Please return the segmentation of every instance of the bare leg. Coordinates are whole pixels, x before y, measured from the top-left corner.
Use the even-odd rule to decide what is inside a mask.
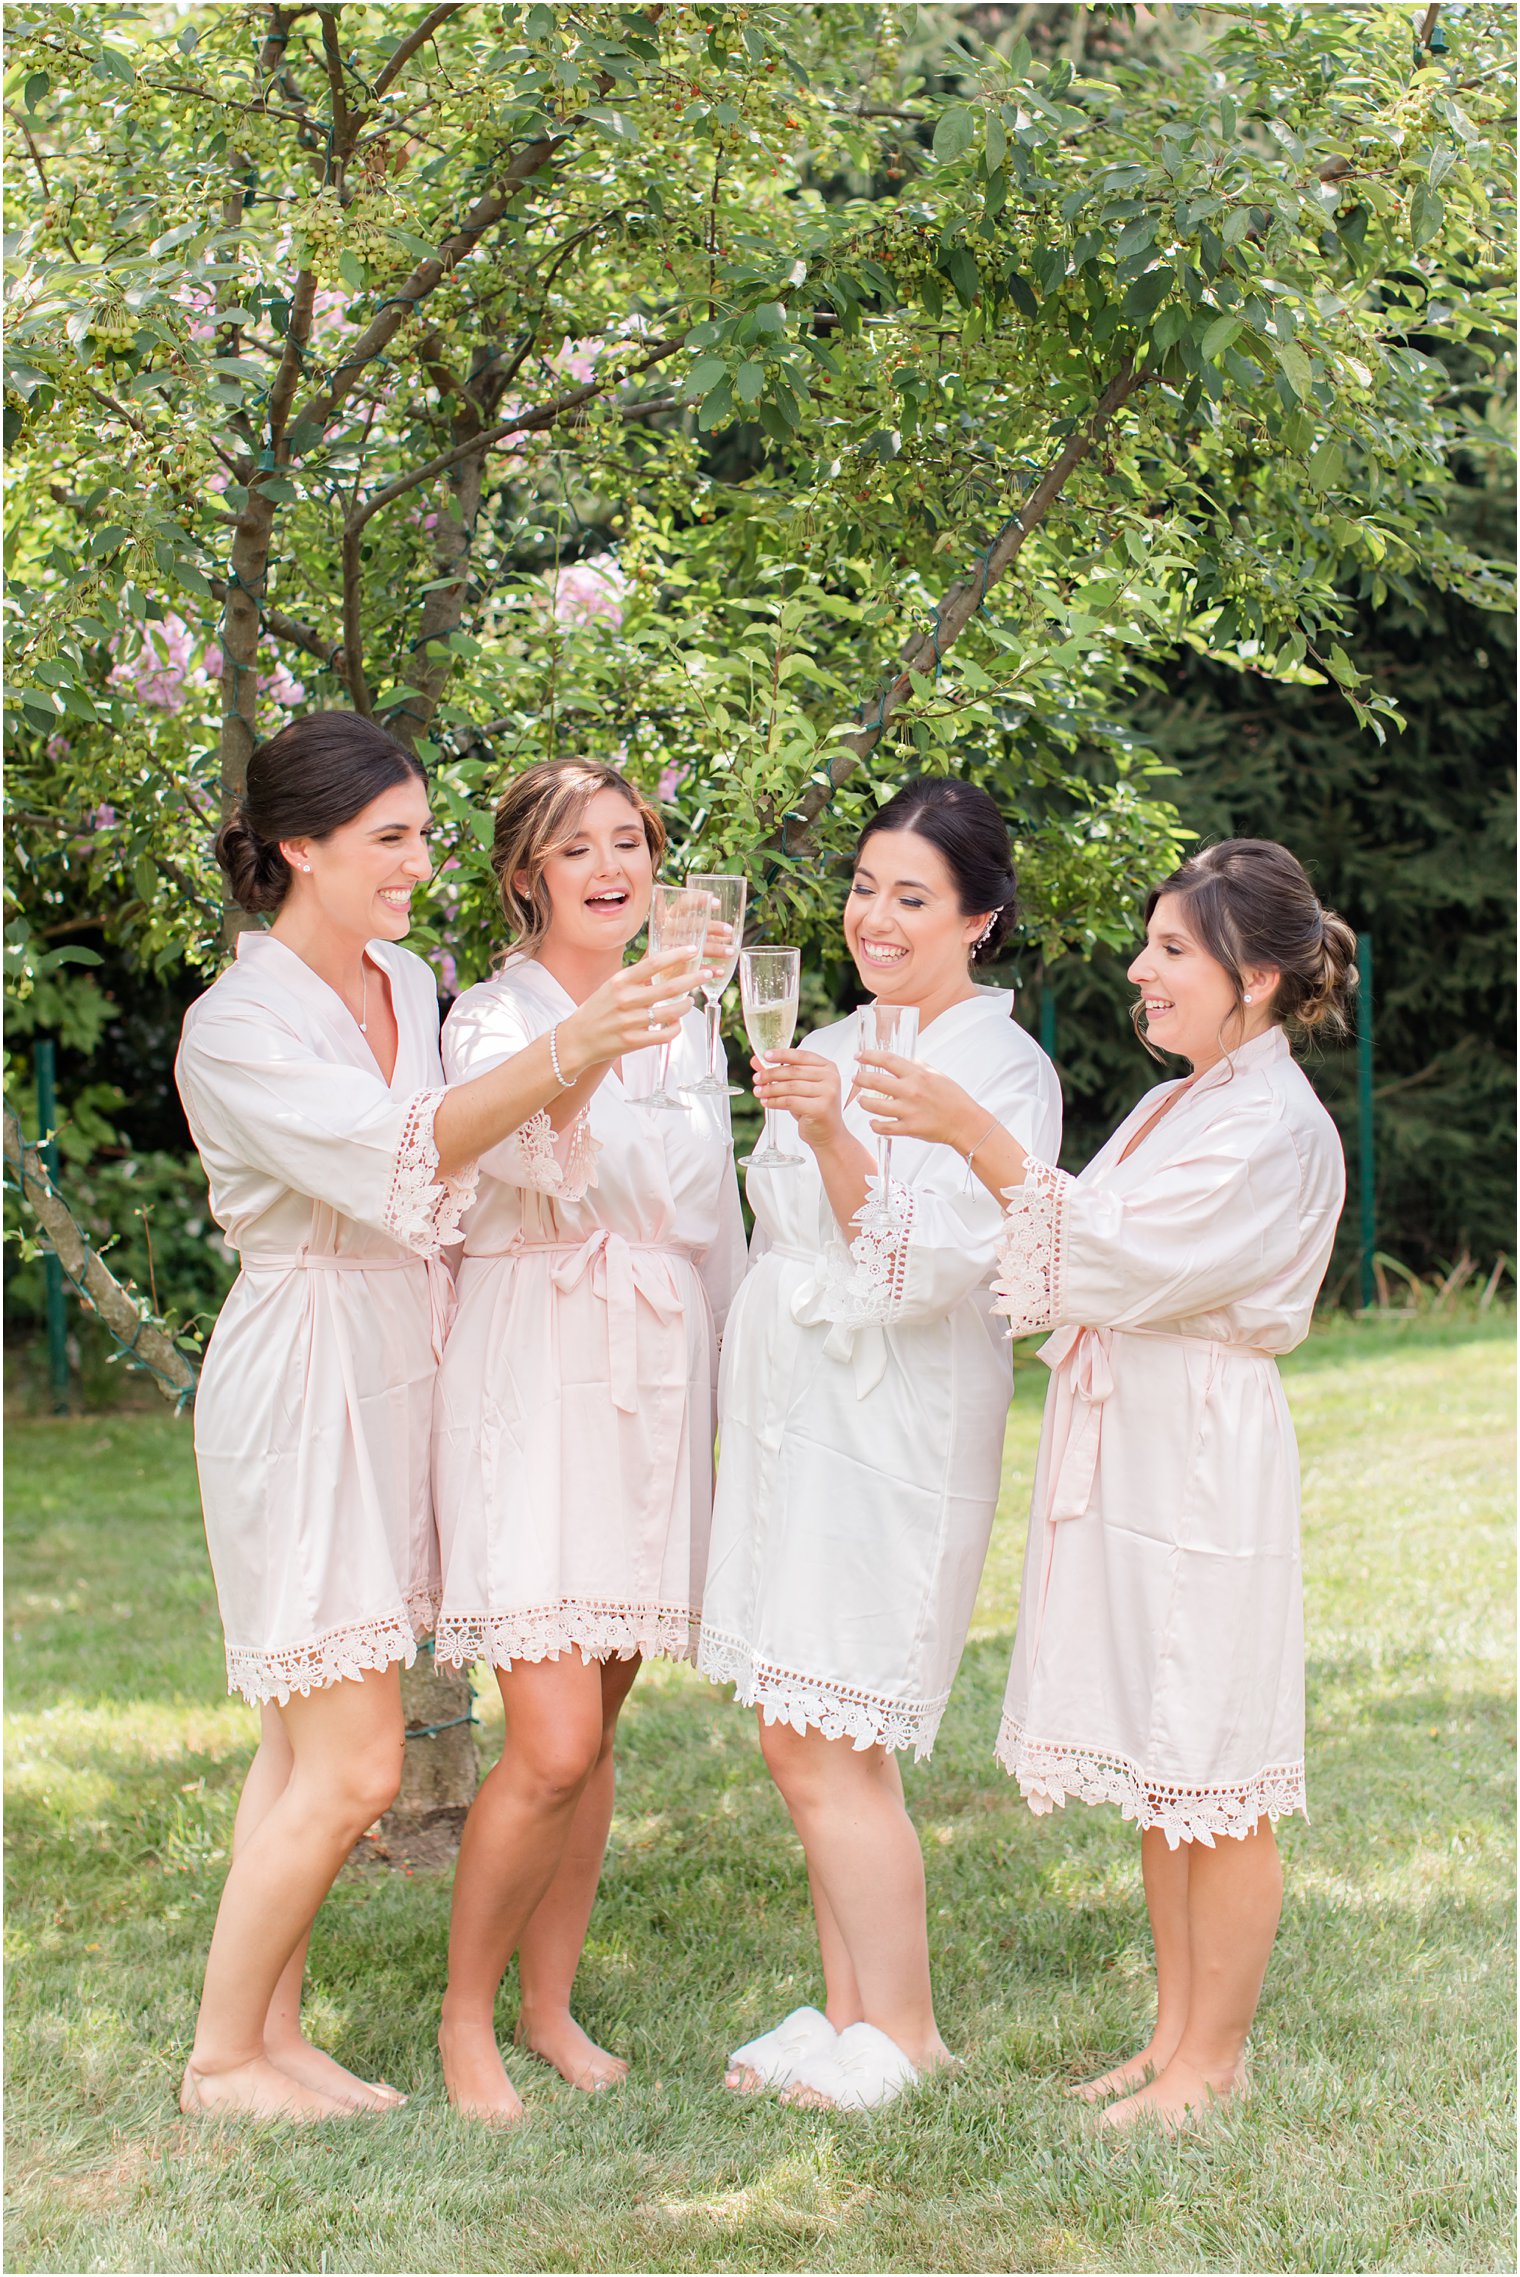
[[[588,1664],[573,1650],[553,1659],[496,1670],[507,1725],[503,1754],[478,1791],[463,1831],[454,1888],[447,1985],[438,2040],[450,2101],[469,2114],[501,2124],[520,2118],[523,2107],[506,2074],[495,2037],[495,2000],[504,1971],[559,1869],[579,1803],[601,1753],[604,1720],[600,1664]]]
[[[820,1877],[809,1860],[808,1878],[823,1968],[826,2016],[837,2032],[865,2018],[858,1982],[845,1938],[836,1919]],[[766,2082],[750,2065],[732,2066],[725,2074],[725,2086],[734,2092],[748,2094],[763,2092]],[[763,1714],[757,1711],[763,1749],[765,1728]]]
[[[823,1891],[831,1921],[855,1978],[861,2016],[889,2036],[920,2070],[949,2060],[934,2017],[928,1957],[923,1860],[916,1835],[906,1811],[900,1775],[892,1755],[880,1746],[858,1751],[847,1740],[827,1740],[813,1729],[800,1736],[788,1725],[764,1725],[761,1745],[803,1844],[812,1881]]]
[[[1103,2114],[1103,2124],[1124,2127],[1148,2117],[1175,2129],[1226,2099],[1242,2082],[1245,2044],[1256,2011],[1281,1912],[1282,1877],[1273,1824],[1264,1817],[1244,1839],[1220,1838],[1212,1847],[1194,1843],[1189,1865],[1188,1898],[1190,1983],[1187,2017],[1178,2047],[1154,2079]]]
[[[399,1788],[403,1739],[398,1670],[394,1667],[294,1697],[277,1712],[292,1758],[288,1778],[235,1847],[212,1938],[195,2042],[181,2094],[181,2108],[264,2116],[316,2117],[352,2114],[355,2100],[300,2083],[269,2060],[264,2033],[277,1989],[306,1943],[314,1916],[355,1839],[390,1804]],[[280,1764],[276,1748],[260,1771],[253,1808]]]
[[[642,1663],[635,1657],[601,1663],[602,1729],[600,1753],[577,1805],[558,1870],[524,1930],[518,1948],[520,2007],[515,2039],[558,2070],[574,2086],[593,2092],[626,2077],[628,2063],[596,2045],[571,2015],[571,1994],[599,1883],[615,1800],[614,1741],[618,1716]]]
[[[264,2052],[283,2072],[300,2084],[347,2101],[359,2108],[379,2108],[402,2103],[406,2099],[385,2083],[371,2084],[361,2079],[303,2037],[300,2018],[308,1935],[302,1938],[276,1986],[265,2025]],[[234,1826],[233,1853],[234,1859],[287,1786],[295,1760],[277,1707],[267,1702],[261,1712],[261,1739],[240,1798]]]
[[[1172,1850],[1160,1828],[1150,1828],[1141,1837],[1142,1870],[1153,1941],[1157,1981],[1156,2020],[1149,2041],[1136,2055],[1109,2071],[1067,2092],[1085,2101],[1096,2102],[1135,2090],[1162,2070],[1174,2054],[1182,2035],[1188,2011],[1190,1967],[1188,1907],[1189,1863],[1193,1845],[1181,1842]]]

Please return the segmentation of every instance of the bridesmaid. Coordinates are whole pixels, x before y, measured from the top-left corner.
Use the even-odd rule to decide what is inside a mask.
[[[935,2020],[930,1983],[922,1854],[904,1803],[898,1752],[930,1752],[968,1629],[995,1508],[1010,1387],[1009,1357],[991,1322],[989,1290],[1001,1212],[967,1170],[982,1137],[1006,1122],[1044,1157],[1060,1146],[1060,1094],[1048,1059],[1013,1018],[1010,995],[974,984],[970,966],[995,955],[1017,914],[1007,826],[986,791],[951,779],[912,781],[873,816],[858,846],[843,931],[863,984],[881,1003],[917,1007],[924,1060],[976,1089],[988,1110],[958,1154],[908,1141],[894,1151],[890,1223],[886,1223],[867,1115],[851,1088],[858,1023],[846,1018],[756,1069],[756,1089],[803,1168],[753,1170],[748,1187],[757,1222],[752,1267],[731,1315],[720,1386],[721,1463],[698,1666],[759,1711],[761,1748],[804,1845],[823,1965],[827,2014],[806,2007],[734,2054],[727,2083],[739,2091],[790,2085],[793,2098],[856,2106],[883,2102],[948,2056]]]
[[[569,2005],[613,1813],[615,1723],[645,1654],[688,1659],[694,1647],[711,1504],[715,1340],[744,1259],[725,1096],[697,1096],[676,1109],[647,1106],[661,1055],[653,1048],[595,1055],[567,1041],[575,1009],[607,984],[647,917],[665,829],[631,784],[609,766],[574,760],[537,764],[515,779],[497,808],[493,858],[513,947],[497,977],[465,992],[447,1018],[442,1048],[450,1080],[480,1078],[559,1037],[554,1100],[484,1156],[459,1279],[460,1309],[440,1378],[435,1473],[445,1575],[436,1649],[439,1660],[492,1662],[504,1704],[506,1740],[463,1829],[440,2044],[450,2097],[460,2109],[499,2122],[522,2115],[494,2037],[495,1995],[514,1952],[521,1976],[517,2039],[584,2090],[608,2087],[628,2069],[583,2032]],[[706,1071],[704,1025],[694,1014],[683,1025],[670,1062],[670,1087],[695,1084]]]
[[[261,1710],[261,1739],[243,1792],[181,2104],[185,2110],[316,2117],[397,2104],[395,2091],[366,2084],[302,2037],[299,2012],[306,1947],[315,1914],[352,1844],[396,1796],[403,1745],[398,1666],[411,1661],[436,1606],[439,1574],[428,1477],[434,1376],[453,1286],[442,1257],[473,1184],[473,1160],[558,1093],[550,1048],[541,1043],[508,1068],[444,1093],[432,972],[401,947],[414,891],[431,877],[428,794],[420,765],[372,722],[343,712],[303,716],[251,755],[246,796],[216,846],[237,903],[274,923],[239,936],[237,960],[187,1012],[175,1073],[219,1221],[242,1266],[210,1341],[194,1419],[207,1536],[225,1628],[229,1684]],[[560,1027],[560,1051],[587,1062],[643,1037],[664,982],[646,969],[624,975]]]
[[[1297,860],[1278,844],[1237,839],[1197,853],[1148,896],[1145,945],[1130,967],[1137,1031],[1192,1071],[1147,1093],[1078,1180],[1014,1131],[999,1131],[977,1151],[977,1176],[1008,1198],[999,1303],[1016,1333],[1055,1328],[1041,1355],[1052,1370],[1015,1648],[997,1753],[1037,1813],[1073,1799],[1113,1803],[1138,1826],[1157,1971],[1156,2026],[1139,2054],[1077,2090],[1120,2128],[1146,2117],[1174,2127],[1236,2089],[1279,1918],[1282,1888],[1274,1821],[1305,1807],[1303,1650],[1297,1449],[1275,1360],[1306,1337],[1344,1198],[1344,1165],[1335,1126],[1290,1054],[1289,1033],[1343,1029],[1354,979],[1352,931],[1320,904]],[[985,1126],[985,1102],[903,1061],[876,1061],[866,1078],[885,1105],[873,1127],[948,1143]]]

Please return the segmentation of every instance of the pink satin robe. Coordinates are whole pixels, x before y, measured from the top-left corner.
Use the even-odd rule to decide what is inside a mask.
[[[693,1098],[675,1112],[641,1104],[654,1085],[658,1051],[633,1052],[599,1085],[587,1114],[556,1139],[544,1112],[482,1158],[479,1199],[468,1216],[456,1319],[439,1383],[434,1465],[444,1578],[435,1652],[442,1662],[538,1660],[577,1648],[586,1660],[639,1654],[689,1657],[694,1648],[710,1519],[717,1335],[743,1267],[744,1243],[725,1096]],[[445,1021],[442,1055],[451,1081],[476,1075],[509,1058],[575,1008],[560,984],[535,960],[513,959],[498,976],[463,993]],[[672,1052],[671,1085],[695,1082],[705,1070],[705,1022],[691,1013]]]
[[[1342,1149],[1333,1123],[1275,1026],[1203,1076],[1122,1162],[1123,1149],[1174,1085],[1147,1093],[1078,1179],[1034,1161],[1007,1209],[998,1290],[1013,1334],[1055,1327],[1040,1355],[1051,1369],[1019,1619],[997,1753],[1037,1812],[1067,1800],[1111,1801],[1139,1825],[1204,1844],[1305,1807],[1303,1636],[1297,1447],[1275,1359],[1307,1336],[1345,1194]]]
[[[454,1241],[471,1180],[439,1181],[431,1122],[443,1092],[435,979],[423,961],[393,943],[371,941],[368,955],[388,973],[400,1044],[389,1084],[344,1002],[290,949],[268,932],[244,932],[235,962],[186,1013],[176,1065],[177,1086],[209,1180],[211,1208],[242,1266],[212,1334],[195,1404],[195,1443],[208,1541],[226,1637],[228,1684],[257,1704],[411,1659],[436,1610],[439,1575],[429,1476],[433,1384],[453,1293],[441,1250]]]

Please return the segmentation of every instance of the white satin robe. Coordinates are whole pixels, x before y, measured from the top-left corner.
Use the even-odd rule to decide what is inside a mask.
[[[545,1112],[481,1158],[479,1199],[467,1217],[457,1313],[439,1382],[434,1469],[444,1584],[435,1649],[439,1661],[536,1661],[577,1648],[587,1660],[638,1654],[689,1658],[694,1648],[712,1500],[713,1394],[718,1337],[745,1255],[726,1095],[689,1099],[678,1112],[647,1107],[660,1055],[651,1049],[630,1054],[596,1089],[588,1112],[556,1139]],[[450,1081],[477,1075],[509,1058],[574,1011],[573,1001],[541,963],[519,958],[456,1000],[443,1029],[443,1058]],[[705,1020],[690,1013],[671,1055],[670,1085],[696,1082],[706,1070]]]
[[[773,1125],[802,1168],[751,1171],[748,1189],[757,1222],[750,1271],[731,1312],[720,1374],[720,1462],[698,1667],[776,1723],[928,1755],[964,1645],[995,1512],[1011,1379],[1008,1352],[990,1312],[990,1281],[1001,1223],[999,1206],[949,1148],[899,1139],[890,1167],[894,1204],[909,1213],[906,1236],[868,1230],[846,1248],[813,1158],[787,1115]],[[961,1084],[1032,1148],[1052,1156],[1060,1145],[1060,1092],[1048,1058],[1012,1018],[1009,994],[982,988],[923,1029],[918,1056]],[[837,1062],[846,1098],[853,1080],[858,1028],[853,1016],[810,1037],[804,1047]],[[878,1143],[858,1102],[844,1107],[846,1127],[874,1154]]]
[[[1258,1821],[1304,1809],[1304,1663],[1297,1448],[1275,1359],[1306,1337],[1344,1198],[1343,1152],[1334,1124],[1274,1026],[1199,1080],[1123,1162],[1123,1148],[1175,1085],[1151,1090],[1077,1179],[1036,1161],[1010,1198],[997,1289],[1013,1334],[1055,1326],[1040,1355],[1051,1369],[1019,1618],[997,1754],[1037,1812],[1072,1798],[1116,1802],[1124,1815],[1177,1841],[1247,1835]]]
[[[195,1403],[195,1443],[207,1535],[225,1633],[229,1687],[258,1704],[412,1659],[437,1606],[438,1568],[429,1479],[433,1383],[453,1293],[441,1250],[453,1241],[472,1180],[439,1180],[431,1123],[443,1091],[435,979],[424,962],[395,944],[373,940],[367,954],[388,974],[400,1045],[389,1084],[344,1002],[290,949],[268,932],[243,932],[235,961],[187,1012],[174,1072],[191,1130],[209,1178],[211,1208],[242,1266],[211,1337]]]

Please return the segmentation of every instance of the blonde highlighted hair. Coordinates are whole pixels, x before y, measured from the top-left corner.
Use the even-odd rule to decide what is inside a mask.
[[[580,758],[536,762],[512,780],[496,806],[491,864],[497,880],[513,955],[533,955],[547,936],[552,910],[543,874],[548,857],[574,837],[587,804],[603,789],[615,789],[628,801],[642,825],[653,865],[657,867],[668,839],[661,817],[631,782],[610,765]]]

